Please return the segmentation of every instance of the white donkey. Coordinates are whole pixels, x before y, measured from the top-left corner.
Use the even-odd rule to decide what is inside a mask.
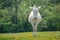
[[[41,16],[38,10],[40,7],[41,9],[41,6],[37,8],[35,5],[34,7],[30,7],[32,10],[28,18],[29,23],[31,23],[33,28],[33,36],[36,36],[37,28],[38,25],[41,21]]]

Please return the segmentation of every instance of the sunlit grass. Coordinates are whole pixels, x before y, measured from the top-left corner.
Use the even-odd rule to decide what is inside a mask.
[[[32,32],[28,32],[18,33],[0,33],[0,40],[60,40],[60,32],[59,31],[57,32],[37,32],[37,36],[35,37],[32,36]]]

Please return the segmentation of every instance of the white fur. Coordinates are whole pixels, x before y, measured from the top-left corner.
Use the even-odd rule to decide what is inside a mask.
[[[29,15],[28,20],[30,24],[31,22],[33,29],[33,35],[35,36],[37,31],[37,27],[38,25],[41,21],[41,16],[38,10],[40,7],[41,9],[41,6],[37,8],[35,5],[34,7],[30,7],[32,10]],[[34,11],[38,12],[36,13],[36,15]],[[36,19],[33,18],[37,17],[36,18]]]

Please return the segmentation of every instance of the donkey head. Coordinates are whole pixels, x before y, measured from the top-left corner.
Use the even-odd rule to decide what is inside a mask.
[[[40,6],[38,7],[34,6],[32,7],[30,7],[35,15],[36,14],[40,11],[37,10],[42,7]]]
[[[42,7],[40,5],[39,7],[33,6],[34,7],[29,7],[33,10],[37,10]]]

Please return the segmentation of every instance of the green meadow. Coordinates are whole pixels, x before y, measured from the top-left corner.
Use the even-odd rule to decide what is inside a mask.
[[[37,36],[33,37],[32,34],[32,32],[28,32],[16,33],[0,33],[0,40],[60,40],[60,31],[54,31],[50,32],[37,32]]]

